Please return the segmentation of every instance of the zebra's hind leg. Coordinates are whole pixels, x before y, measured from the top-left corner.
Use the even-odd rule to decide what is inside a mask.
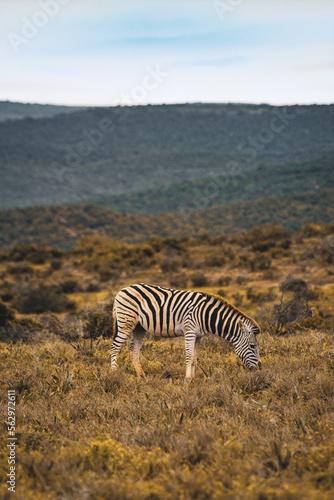
[[[140,350],[142,346],[146,333],[146,332],[139,323],[133,331],[133,337],[130,348],[130,356],[138,377],[145,377],[145,374],[140,363],[140,359],[139,358],[140,354]]]
[[[114,369],[117,367],[117,358],[120,351],[122,347],[131,334],[133,330],[118,329],[115,336],[113,343],[111,347],[111,368]]]

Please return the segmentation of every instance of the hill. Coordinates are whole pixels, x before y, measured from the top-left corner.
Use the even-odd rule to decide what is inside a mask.
[[[84,202],[122,193],[172,185],[206,177],[238,173],[245,171],[334,156],[333,135],[334,130],[333,105],[294,106],[280,107],[264,105],[229,104],[190,104],[186,105],[137,106],[133,107],[94,108],[59,115],[49,118],[28,118],[0,123],[0,173],[2,180],[0,191],[0,208],[5,209],[9,208]]]
[[[266,197],[254,201],[234,202],[227,206],[219,206],[176,214],[166,213],[154,216],[150,215],[124,214],[94,204],[76,204],[68,206],[38,207],[0,211],[1,247],[19,243],[44,243],[70,249],[80,237],[90,234],[107,235],[123,241],[132,242],[149,240],[154,234],[165,237],[185,235],[198,236],[206,232],[214,236],[223,232],[229,233],[247,230],[252,226],[272,222],[279,224],[286,229],[297,229],[305,223],[331,223],[334,219],[334,210],[333,203],[334,189],[312,192]]]
[[[86,109],[85,107],[65,106],[42,104],[37,104],[25,103],[6,101],[0,101],[0,122],[4,122],[8,120],[20,120],[28,117],[31,118],[41,118],[52,117],[64,113],[72,113],[70,112]]]
[[[95,203],[120,212],[142,214],[157,214],[167,212],[176,212],[220,205],[228,205],[235,201],[244,201],[255,200],[268,195],[293,194],[302,193],[306,191],[326,189],[334,189],[334,158],[329,158],[310,162],[280,166],[273,169],[260,168],[254,171],[249,171],[236,175],[230,175],[213,177],[152,189],[103,198],[99,200],[94,200]]]

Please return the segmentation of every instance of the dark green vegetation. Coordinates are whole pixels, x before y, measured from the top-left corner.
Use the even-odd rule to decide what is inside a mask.
[[[47,118],[55,116],[59,114],[68,113],[75,111],[78,111],[86,109],[85,107],[66,106],[62,106],[42,104],[33,104],[16,102],[6,101],[0,101],[0,122],[4,122],[8,120],[19,120],[25,118]]]
[[[72,248],[76,241],[84,235],[106,235],[126,242],[145,241],[155,235],[166,237],[171,236],[199,236],[204,233],[216,235],[222,232],[230,233],[246,230],[255,225],[273,222],[281,225],[285,228],[294,230],[307,223],[313,222],[318,224],[331,223],[334,219],[334,209],[333,205],[334,189],[291,195],[284,195],[261,198],[255,201],[235,202],[227,206],[217,206],[200,210],[176,214],[168,213],[152,216],[124,214],[93,204],[78,204],[66,206],[46,207],[37,207],[0,211],[0,225],[1,233],[0,248],[17,243],[44,243],[67,249]]]
[[[313,190],[320,192],[325,189],[334,189],[334,159],[330,158],[305,163],[280,166],[271,169],[265,168],[260,168],[254,171],[243,172],[238,175],[228,175],[204,178],[196,181],[191,181],[148,190],[124,194],[95,201],[95,203],[119,212],[142,214],[157,214],[165,212],[179,212],[183,210],[193,210],[210,207],[217,205],[228,205],[236,201],[256,200],[262,197],[302,193]]]
[[[87,237],[78,242],[74,249],[66,252],[43,246],[19,245],[1,253],[0,263],[0,407],[3,424],[0,429],[0,498],[11,498],[7,488],[7,388],[16,389],[16,498],[23,500],[67,499],[168,500],[332,500],[334,488],[334,417],[334,343],[333,338],[334,260],[333,226],[319,226],[310,224],[293,233],[274,225],[255,227],[241,234],[196,238],[152,238],[149,243],[127,244],[105,238]],[[118,371],[110,372],[111,316],[113,297],[121,287],[142,281],[180,288],[188,288],[221,295],[258,321],[262,330],[259,340],[263,368],[261,372],[247,372],[229,344],[211,335],[203,340],[199,353],[196,377],[189,385],[184,383],[184,339],[155,342],[147,338],[142,350],[142,364],[148,378],[137,381],[126,347],[121,351]]]
[[[259,168],[271,169],[276,166],[334,156],[333,135],[334,127],[333,112],[334,106],[327,105],[275,107],[266,105],[226,104],[191,104],[186,105],[95,108],[58,115],[51,118],[25,119],[0,123],[0,144],[1,148],[0,165],[1,185],[0,192],[1,208],[8,208],[83,202],[117,194],[177,184],[210,176],[229,175]]]

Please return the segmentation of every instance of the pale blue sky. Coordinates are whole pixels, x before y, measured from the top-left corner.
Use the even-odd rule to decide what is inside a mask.
[[[308,103],[329,103],[334,101],[334,2],[327,0],[159,0],[0,0],[0,49],[2,73],[0,92],[0,100],[62,104],[97,105],[195,102],[265,102],[273,104]]]

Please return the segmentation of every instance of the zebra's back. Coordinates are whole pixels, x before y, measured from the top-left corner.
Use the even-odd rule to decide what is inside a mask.
[[[138,322],[144,330],[156,336],[160,336],[173,337],[183,335],[183,324],[185,316],[202,300],[205,300],[205,295],[198,292],[177,290],[154,285],[149,285],[141,283],[124,288],[116,295],[115,302],[115,311],[118,323],[120,327],[124,326],[129,324],[129,320],[133,320],[133,326]]]

